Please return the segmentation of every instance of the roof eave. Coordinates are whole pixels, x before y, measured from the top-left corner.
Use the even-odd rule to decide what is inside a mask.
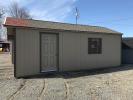
[[[54,30],[59,32],[64,31],[62,32],[66,31],[77,32],[86,32],[90,33],[88,32],[95,33],[108,34],[121,35],[123,35],[123,33],[118,33],[120,32],[116,33],[111,33],[107,32],[109,33],[105,32],[97,32],[91,31],[87,31],[73,30],[69,30],[57,29],[45,28],[31,27],[20,26],[6,25],[7,24],[3,25],[6,27],[15,28],[26,28],[37,29],[41,29],[42,31],[42,29],[47,31]]]

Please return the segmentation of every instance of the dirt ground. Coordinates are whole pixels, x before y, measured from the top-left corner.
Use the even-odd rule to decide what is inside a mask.
[[[125,65],[115,68],[104,69],[98,70],[87,71],[77,72],[71,72],[59,74],[51,74],[23,79],[15,79],[14,77],[10,77],[8,76],[2,77],[3,72],[0,70],[0,100],[133,100],[133,65]],[[6,66],[5,70],[9,68],[13,68],[12,63],[11,65],[10,55],[5,54],[7,55],[0,55],[0,69],[2,69]]]

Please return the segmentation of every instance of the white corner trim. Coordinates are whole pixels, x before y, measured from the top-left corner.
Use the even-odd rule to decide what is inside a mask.
[[[4,20],[3,24],[7,23],[6,22],[7,17],[5,17]]]

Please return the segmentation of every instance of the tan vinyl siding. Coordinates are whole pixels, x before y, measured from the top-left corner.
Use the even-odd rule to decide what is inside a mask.
[[[62,70],[73,70],[75,69],[76,71],[79,66],[80,68],[80,35],[82,34],[76,34],[76,35],[73,33],[68,33],[68,34],[66,33],[61,34],[63,35],[62,40],[62,51],[63,49],[62,53],[62,57],[63,55],[62,60]]]
[[[59,71],[67,71],[82,70],[98,68],[110,67],[115,66],[119,66],[121,63],[121,35],[117,34],[104,34],[90,33],[64,32],[59,32],[55,31],[51,33],[60,33],[59,34]],[[16,61],[16,75],[17,77],[29,75],[35,75],[40,73],[40,40],[39,35],[40,37],[39,30],[29,29],[24,28],[22,29],[16,29],[16,54],[17,52]],[[100,54],[88,54],[88,38],[101,38],[102,40],[102,53]],[[41,33],[44,32],[47,33],[45,30],[41,31]],[[49,33],[50,35],[50,32],[48,32]]]
[[[79,34],[75,33],[68,33],[64,32],[63,35],[63,42],[62,40],[63,46],[62,44],[63,52],[62,50],[63,54],[62,65],[62,70],[67,70],[65,71],[72,70],[88,69],[99,68],[106,67],[119,66],[121,62],[121,35],[109,35],[88,33],[84,34],[80,33]],[[88,54],[88,38],[101,38],[102,40],[102,54]]]
[[[39,62],[40,58],[39,53],[40,48],[39,44],[40,46],[39,41],[39,32],[37,30],[23,29],[16,29],[16,76],[32,75],[40,73],[39,72],[39,67],[40,63]]]

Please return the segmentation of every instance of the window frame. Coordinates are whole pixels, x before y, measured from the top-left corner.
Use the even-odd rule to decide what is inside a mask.
[[[102,38],[88,38],[88,54],[102,54]],[[93,44],[94,46],[92,49]],[[95,48],[95,46],[96,46],[96,47]]]

